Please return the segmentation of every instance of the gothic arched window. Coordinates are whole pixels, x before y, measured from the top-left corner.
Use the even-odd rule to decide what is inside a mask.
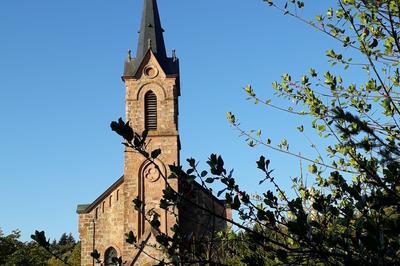
[[[105,252],[105,259],[104,257],[105,266],[115,266],[118,264],[113,262],[113,258],[118,258],[118,255],[116,249],[112,247],[109,247]]]
[[[145,95],[145,129],[150,130],[156,130],[157,128],[157,98],[155,94],[151,91],[148,91]]]

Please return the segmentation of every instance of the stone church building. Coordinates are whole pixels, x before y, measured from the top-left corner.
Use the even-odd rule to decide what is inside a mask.
[[[154,261],[147,254],[159,258],[164,258],[162,252],[152,248],[139,249],[126,242],[125,234],[131,231],[137,236],[139,242],[154,243],[154,233],[144,216],[150,210],[158,215],[161,225],[161,231],[168,234],[172,234],[170,228],[175,224],[176,220],[174,216],[159,207],[159,202],[166,187],[165,181],[161,176],[160,170],[164,176],[169,176],[169,170],[168,165],[180,165],[180,143],[178,127],[178,123],[180,87],[179,62],[174,53],[169,57],[166,51],[160,19],[156,0],[144,0],[142,19],[137,50],[135,59],[129,55],[125,63],[122,79],[126,88],[126,119],[136,132],[141,132],[145,129],[149,130],[148,145],[149,152],[160,147],[162,152],[157,161],[160,171],[152,164],[145,160],[143,156],[128,149],[124,153],[124,175],[116,181],[102,194],[90,204],[78,205],[77,212],[79,216],[79,231],[81,243],[81,261],[84,266],[99,264],[89,255],[93,250],[97,250],[101,255],[101,261],[103,265],[113,265],[110,258],[122,256],[127,265],[153,265]],[[204,211],[190,207],[177,210],[180,223],[188,233],[194,236],[211,231],[211,225],[218,228],[223,228],[225,223],[210,216]],[[197,183],[192,182],[189,194],[193,202],[215,211],[220,215],[230,218],[231,214],[222,200],[217,199]],[[134,210],[133,200],[138,197],[145,203],[145,210],[141,212]],[[178,180],[171,179],[170,184],[176,191],[181,189]]]

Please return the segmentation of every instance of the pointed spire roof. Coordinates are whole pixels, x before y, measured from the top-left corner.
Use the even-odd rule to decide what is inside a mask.
[[[175,74],[179,71],[177,59],[176,57],[170,58],[167,55],[163,35],[164,30],[161,25],[157,2],[157,0],[144,0],[141,25],[138,42],[136,57],[133,61],[129,58],[125,65],[124,76],[134,76],[150,48],[161,66],[167,74]]]
[[[160,18],[158,10],[157,1],[155,0],[144,0],[144,4],[143,9],[141,26],[139,36],[139,41],[137,49],[137,55],[136,60],[141,61],[150,48],[160,62],[161,63],[167,59],[166,51],[165,46],[163,35],[163,30],[161,25]]]

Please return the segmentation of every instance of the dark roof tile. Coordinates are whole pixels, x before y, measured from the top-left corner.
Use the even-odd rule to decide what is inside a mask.
[[[136,59],[128,59],[125,63],[125,65],[123,77],[133,77],[136,73],[150,48],[164,71],[168,75],[178,74],[179,69],[178,64],[178,60],[174,57],[170,59],[167,55],[163,35],[163,31],[161,24],[158,8],[156,0],[144,0],[141,28],[139,32],[139,39],[137,48]]]

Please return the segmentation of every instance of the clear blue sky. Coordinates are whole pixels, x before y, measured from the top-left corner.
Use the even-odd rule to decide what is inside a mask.
[[[50,238],[57,238],[64,232],[71,232],[77,237],[77,224],[76,205],[92,201],[123,174],[123,148],[120,140],[109,128],[109,122],[124,116],[124,85],[120,78],[128,49],[135,51],[143,0],[73,0],[65,1],[43,0],[1,0],[0,5],[0,186],[0,227],[7,233],[16,228],[21,229],[25,240],[36,229],[45,230]],[[249,83],[265,97],[273,97],[272,81],[278,79],[282,73],[289,72],[299,76],[312,67],[326,67],[324,55],[332,41],[308,27],[271,9],[260,0],[242,1],[215,0],[211,1],[158,0],[168,50],[176,49],[181,65],[180,131],[182,146],[182,160],[192,156],[204,163],[211,152],[222,153],[227,165],[233,168],[241,183],[251,191],[263,192],[267,187],[257,187],[260,176],[255,169],[255,162],[261,154],[271,159],[280,183],[289,188],[289,177],[299,173],[299,164],[297,160],[260,148],[250,149],[224,118],[227,111],[233,111],[247,129],[261,129],[276,142],[285,135],[291,141],[291,150],[307,152],[307,141],[294,130],[301,122],[297,118],[246,102],[242,87]],[[318,3],[313,9],[322,10]]]

